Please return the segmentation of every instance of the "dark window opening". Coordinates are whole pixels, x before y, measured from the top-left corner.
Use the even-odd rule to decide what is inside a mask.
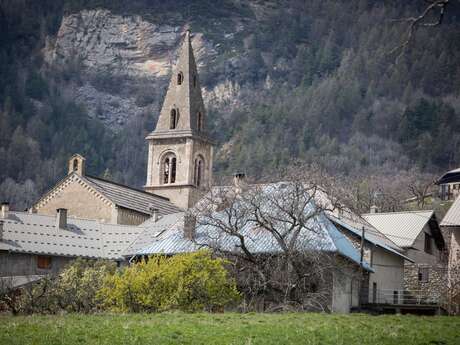
[[[163,184],[166,184],[175,183],[176,179],[176,163],[177,161],[175,156],[171,154],[170,154],[164,159],[163,164]]]
[[[193,77],[193,87],[196,87],[197,83],[197,78],[195,74]]]
[[[177,127],[178,117],[178,111],[176,109],[172,109],[170,115],[170,129],[175,129]]]
[[[201,112],[198,112],[197,117],[197,127],[199,131],[202,131],[203,129],[203,116]]]
[[[432,237],[428,234],[425,233],[425,238],[424,249],[426,253],[431,254],[432,254]]]
[[[40,269],[50,269],[51,267],[52,258],[48,256],[37,256],[37,267]]]
[[[426,268],[419,268],[418,275],[418,280],[422,283],[427,283],[429,280],[429,269],[425,267]]]
[[[176,177],[176,158],[174,158],[176,157],[172,158],[171,163],[171,179],[170,183],[175,183]]]
[[[196,186],[198,187],[200,186],[202,182],[203,170],[204,164],[202,159],[201,158],[197,158],[195,161],[194,174],[194,181]]]
[[[165,184],[169,183],[169,171],[170,159],[168,158],[166,158],[164,162],[164,177],[163,181]]]
[[[373,303],[377,303],[377,283],[375,282],[373,282],[372,297],[372,301]]]
[[[73,162],[73,171],[76,171],[78,168],[78,159],[74,159]]]
[[[182,72],[179,72],[177,76],[177,84],[180,85],[182,84],[183,80],[183,76]]]
[[[398,304],[399,303],[398,292],[396,289],[394,292],[393,290],[393,302],[394,304]]]

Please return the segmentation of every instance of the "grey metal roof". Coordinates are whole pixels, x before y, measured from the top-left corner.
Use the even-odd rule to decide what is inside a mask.
[[[142,231],[137,237],[134,242],[129,245],[123,252],[123,255],[128,256],[134,255],[139,252],[144,248],[150,245],[156,238],[160,233],[173,226],[179,222],[183,222],[184,212],[180,212],[163,216],[155,222],[152,217],[138,226],[142,228]]]
[[[449,183],[460,182],[460,168],[458,168],[447,172],[435,183],[438,184],[442,184]]]
[[[135,239],[143,229],[141,227],[121,225],[107,224],[92,220],[68,218],[68,225],[66,229],[60,229],[56,227],[56,217],[18,212],[9,212],[8,219],[0,219],[3,224],[3,237],[0,243],[0,250],[5,250],[13,252],[30,253],[58,256],[116,259],[122,259],[122,253]]]
[[[158,208],[160,216],[181,211],[181,209],[176,206],[166,198],[139,190],[137,189],[120,184],[95,177],[86,175],[80,177],[86,182],[93,187],[99,192],[105,196],[115,204],[122,207],[138,211],[147,214],[151,214],[151,208]]]
[[[400,212],[378,213],[370,213],[362,215],[364,219],[390,239],[396,244],[401,247],[411,247],[417,237],[423,229],[423,228],[430,220],[434,214],[434,210],[428,210],[426,211],[410,211]]]
[[[337,217],[333,215],[329,214],[328,217],[333,223],[343,227],[354,234],[360,238],[362,237],[362,230],[364,226],[364,236],[365,240],[390,252],[403,258],[408,261],[413,262],[413,260],[402,254],[403,249],[394,243],[370,224],[364,221],[355,220],[343,217]]]
[[[167,254],[174,254],[195,251],[210,246],[216,246],[222,250],[233,251],[239,250],[237,239],[225,233],[210,225],[204,225],[197,222],[195,237],[193,241],[188,239],[184,235],[184,213],[177,214],[177,218],[160,229],[152,229],[151,235],[156,231],[157,235],[152,235],[150,243],[141,249],[137,249],[136,255]],[[299,250],[317,250],[335,252],[359,264],[360,255],[350,242],[329,220],[324,214],[318,214],[308,220],[308,229],[304,228],[296,242]],[[254,253],[274,253],[281,252],[281,248],[275,238],[265,230],[258,228],[255,223],[247,222],[240,232],[245,236],[247,248]],[[262,187],[261,193],[272,193],[270,189],[277,184],[269,184]],[[216,212],[215,217],[225,217],[222,211]],[[279,223],[281,233],[286,224]],[[364,263],[366,269],[372,270],[368,264]],[[316,207],[311,202],[310,209]],[[271,208],[267,207],[266,211],[270,212]]]
[[[447,227],[452,226],[460,226],[460,197],[457,197],[442,220],[440,225],[443,226]]]

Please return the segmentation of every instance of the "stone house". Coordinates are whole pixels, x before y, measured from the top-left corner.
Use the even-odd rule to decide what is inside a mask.
[[[446,237],[446,241],[448,245],[449,260],[448,261],[448,274],[449,304],[451,313],[460,314],[460,198],[458,196],[444,217],[441,222],[441,227]]]
[[[367,278],[369,273],[374,271],[366,259],[361,261],[359,250],[353,246],[352,242],[322,213],[309,220],[316,231],[310,232],[305,228],[299,237],[300,250],[318,250],[338,258],[344,265],[340,264],[335,270],[331,270],[330,283],[323,287],[327,289],[328,303],[328,309],[335,312],[349,313],[353,308],[359,307],[359,287],[363,276]],[[131,259],[157,254],[171,255],[196,251],[211,246],[219,245],[219,250],[231,251],[238,250],[238,244],[236,238],[214,227],[200,223],[197,219],[190,219],[190,214],[196,214],[199,220],[199,212],[193,209],[188,212],[182,212],[168,215],[149,225],[124,252],[127,259]],[[269,233],[263,231],[254,224],[247,223],[244,227],[240,229],[242,235],[246,237],[246,243],[254,255],[276,255],[283,252],[279,245]],[[271,190],[283,182],[259,186],[261,193],[270,193]],[[225,214],[225,207],[216,211],[216,217]],[[236,189],[240,187],[236,185],[232,187],[213,187],[218,188]],[[268,207],[266,212],[272,212]]]
[[[13,212],[8,210],[7,205],[3,204],[0,216],[0,272],[1,282],[16,285],[21,285],[27,282],[36,280],[46,275],[58,273],[64,266],[77,257],[92,259],[104,259],[113,260],[121,264],[125,262],[122,252],[142,231],[144,227],[112,224],[108,224],[95,220],[68,217],[66,209],[58,209],[55,216],[34,214],[25,212]]]
[[[439,223],[433,210],[426,211],[415,211],[380,213],[370,213],[362,215],[364,219],[393,242],[404,250],[403,252],[412,262],[406,261],[404,267],[404,289],[412,293],[428,303],[431,302],[439,302],[442,297],[446,287],[447,259],[445,243]]]
[[[167,198],[86,174],[85,167],[85,158],[77,154],[68,159],[68,175],[61,180],[50,190],[41,197],[29,210],[33,213],[54,216],[57,208],[67,208],[68,215],[80,218],[95,219],[105,223],[117,224],[138,225],[152,216],[153,212],[163,215],[180,211],[178,207],[170,202]]]

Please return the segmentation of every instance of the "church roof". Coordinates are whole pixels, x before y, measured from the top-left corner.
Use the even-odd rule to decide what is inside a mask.
[[[114,182],[91,176],[85,175],[87,176],[81,176],[83,180],[89,184],[108,199],[118,206],[137,211],[143,213],[148,214],[152,213],[152,208],[158,209],[160,215],[164,215],[181,211],[181,209],[176,206],[167,199],[167,198],[153,194]]]
[[[68,217],[66,229],[56,227],[56,217],[20,212],[9,212],[8,217],[0,219],[2,227],[0,245],[0,250],[5,250],[11,252],[59,256],[113,259],[122,259],[122,253],[145,228],[137,226],[107,224],[92,220]]]

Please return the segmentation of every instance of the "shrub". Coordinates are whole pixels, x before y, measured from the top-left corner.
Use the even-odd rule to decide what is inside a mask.
[[[177,255],[172,257],[158,256],[152,256],[148,260],[140,262],[112,275],[107,276],[104,287],[100,290],[100,295],[104,300],[106,306],[115,311],[161,311],[175,309],[186,311],[212,311],[221,310],[226,306],[236,302],[240,297],[234,281],[229,275],[225,267],[226,261],[219,258],[212,258],[209,251],[200,251],[195,253]]]
[[[3,294],[2,299],[13,313],[56,313],[60,311],[89,313],[98,310],[102,305],[98,298],[97,293],[101,288],[105,278],[109,274],[115,272],[115,264],[112,262],[92,260],[87,260],[79,258],[68,265],[59,275],[46,277],[35,283],[32,283],[19,290],[10,289],[10,291]]]

